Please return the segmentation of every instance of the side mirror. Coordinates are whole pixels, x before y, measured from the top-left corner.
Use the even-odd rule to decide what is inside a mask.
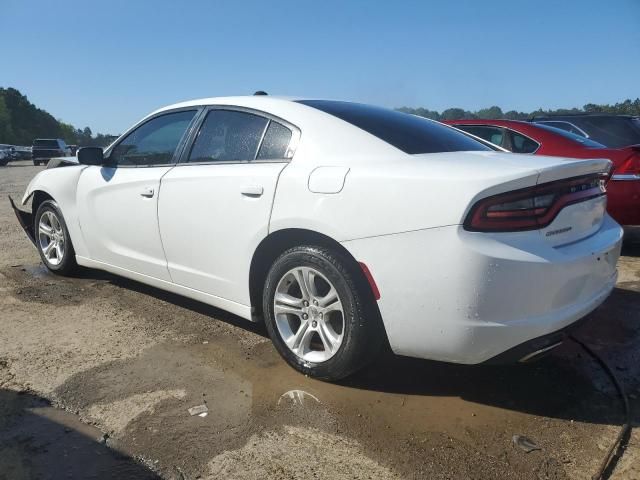
[[[102,148],[98,147],[84,147],[79,149],[77,153],[78,161],[80,164],[89,165],[103,165],[104,161],[104,157]]]

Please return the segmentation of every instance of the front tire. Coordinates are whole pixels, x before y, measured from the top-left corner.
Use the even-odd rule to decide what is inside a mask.
[[[33,160],[34,167],[35,166],[39,166],[40,164],[40,162],[35,160]]]
[[[56,202],[52,200],[45,200],[39,207],[36,213],[34,227],[36,246],[42,260],[45,265],[51,272],[62,275],[69,275],[77,270],[77,264],[75,258],[75,253],[64,218]]]
[[[385,335],[381,330],[378,314],[372,299],[366,293],[355,269],[344,255],[329,249],[312,246],[299,246],[286,251],[274,263],[268,273],[263,294],[263,308],[267,330],[278,352],[292,367],[309,376],[332,381],[342,379],[367,365],[379,351]]]

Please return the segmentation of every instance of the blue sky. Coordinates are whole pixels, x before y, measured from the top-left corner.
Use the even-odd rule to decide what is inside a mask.
[[[409,106],[440,110],[454,106],[472,110],[496,104],[507,110],[581,106],[587,102],[610,103],[640,96],[640,0],[543,0],[323,1],[91,0],[0,0],[2,24],[0,86],[18,88],[35,104],[74,126],[90,126],[94,132],[118,133],[151,110],[177,101],[208,96],[249,94],[260,88],[274,94],[345,99],[392,107]]]

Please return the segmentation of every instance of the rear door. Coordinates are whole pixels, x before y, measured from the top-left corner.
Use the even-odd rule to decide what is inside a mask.
[[[248,288],[249,267],[253,253],[260,242],[268,233],[268,226],[277,180],[293,154],[292,146],[299,133],[297,129],[282,120],[270,117],[265,113],[227,107],[215,107],[208,111],[179,164],[162,178],[159,212],[160,230],[171,276],[175,283],[245,305],[249,305]]]
[[[90,166],[84,169],[79,179],[77,195],[80,225],[91,259],[130,271],[166,281],[170,280],[159,232],[157,211],[160,180],[175,164],[177,157],[197,110],[189,109],[161,114],[150,119],[130,132],[107,154],[108,166]]]

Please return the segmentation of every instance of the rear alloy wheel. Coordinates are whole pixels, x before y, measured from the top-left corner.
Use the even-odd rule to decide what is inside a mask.
[[[70,273],[76,269],[77,265],[75,259],[75,254],[66,225],[57,204],[51,200],[47,200],[40,205],[37,211],[35,221],[35,234],[36,246],[43,262],[48,269],[52,272],[65,275]]]
[[[288,250],[275,261],[268,275],[264,292],[263,307],[267,329],[278,351],[290,365],[307,375],[328,380],[337,380],[345,377],[367,364],[380,347],[384,336],[380,329],[377,311],[367,297],[356,275],[348,268],[349,262],[338,253],[320,247],[302,246]]]

